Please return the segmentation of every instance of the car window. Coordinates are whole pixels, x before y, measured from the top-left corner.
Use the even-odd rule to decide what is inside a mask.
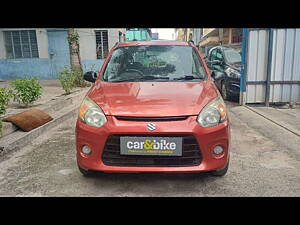
[[[216,57],[217,49],[213,49],[210,56],[210,61],[216,60]]]
[[[220,49],[218,49],[216,53],[216,59],[221,61],[225,60],[224,59],[223,55]]]
[[[229,63],[241,63],[241,54],[237,51],[233,49],[227,49],[225,50],[224,51],[224,52],[226,59]]]
[[[147,81],[155,78],[157,80],[162,79],[175,80],[183,76],[194,76],[203,79],[206,77],[206,72],[195,50],[190,46],[158,46],[150,45],[148,46],[133,46],[121,47],[114,50],[103,74],[103,80],[108,81],[123,81],[127,80],[136,81]],[[143,79],[147,78],[147,80]]]

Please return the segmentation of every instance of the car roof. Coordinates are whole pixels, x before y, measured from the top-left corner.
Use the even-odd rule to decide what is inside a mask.
[[[219,48],[223,50],[227,49],[231,49],[235,50],[235,48],[226,46],[216,46],[210,49]]]
[[[118,43],[118,47],[136,46],[141,46],[145,45],[149,46],[150,45],[154,46],[161,45],[170,45],[185,46],[189,46],[189,43],[187,42],[182,41],[164,40],[153,40],[149,41],[134,41]]]

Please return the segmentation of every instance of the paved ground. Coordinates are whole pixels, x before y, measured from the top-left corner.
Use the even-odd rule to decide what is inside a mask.
[[[0,196],[300,196],[300,180],[299,137],[263,118],[250,110],[238,106],[234,103],[229,103],[232,132],[231,162],[228,173],[223,177],[216,177],[200,174],[104,174],[89,178],[82,177],[77,168],[75,157],[74,131],[75,119],[71,118],[57,128],[42,136],[31,145],[7,157],[0,159]],[[287,144],[284,140],[292,140],[291,146]]]

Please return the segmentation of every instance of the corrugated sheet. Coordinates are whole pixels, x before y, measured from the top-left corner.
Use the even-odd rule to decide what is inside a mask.
[[[274,81],[300,81],[300,29],[273,29],[273,37],[270,79],[271,83]],[[258,29],[256,30],[249,30],[248,47],[246,87],[246,103],[260,103],[265,102],[266,94],[266,83],[254,84],[248,82],[263,82],[267,80],[268,52],[269,34],[269,30]],[[300,101],[300,84],[271,84],[269,102],[293,102]]]
[[[272,62],[271,77],[271,81],[300,81],[300,29],[275,29],[273,37],[273,51]],[[270,88],[270,102],[291,102],[300,101],[300,84],[272,84]]]
[[[249,32],[248,52],[247,73],[247,81],[266,81],[267,71],[267,62],[268,40],[268,30],[254,30]],[[256,103],[265,101],[265,84],[248,84],[246,90],[247,90],[246,99],[246,103]]]

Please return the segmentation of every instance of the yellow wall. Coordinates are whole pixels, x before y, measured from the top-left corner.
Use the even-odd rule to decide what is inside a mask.
[[[189,34],[190,34],[192,30],[191,28],[178,28],[177,30],[176,28],[176,33],[177,35],[176,40],[183,41],[188,41],[189,39]],[[186,29],[187,32],[185,33],[187,34],[185,39],[184,36],[184,30]]]

